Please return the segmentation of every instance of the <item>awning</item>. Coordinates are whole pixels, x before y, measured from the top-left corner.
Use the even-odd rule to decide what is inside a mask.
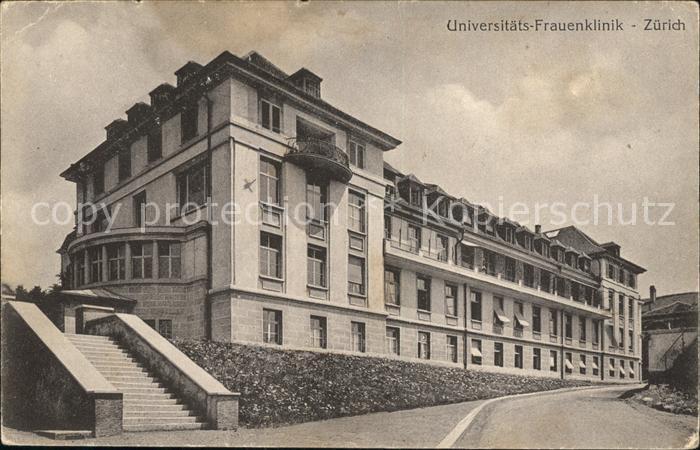
[[[59,295],[87,298],[98,300],[105,300],[129,303],[136,303],[136,300],[125,297],[114,293],[104,288],[96,288],[92,289],[72,290],[66,290],[58,291]]]
[[[620,375],[624,376],[625,374],[625,372],[623,368],[621,367],[619,367],[619,371]]]
[[[586,364],[582,361],[579,362],[579,367],[582,369],[586,369]]]
[[[550,355],[549,364],[550,362],[550,367],[551,367],[555,366],[556,360],[555,362],[555,357],[551,356]]]
[[[471,350],[471,355],[475,357],[482,357],[482,353],[481,352],[478,348],[474,347],[472,347]]]
[[[510,320],[500,308],[494,308],[494,312],[498,319],[503,323],[510,323]]]
[[[629,375],[632,377],[636,376],[635,375],[635,373],[633,369],[631,367],[629,370]]]
[[[529,327],[530,323],[526,320],[525,319],[520,312],[516,311],[515,313],[515,317],[518,323],[523,327]]]
[[[610,362],[608,367],[610,371],[615,371],[615,366],[611,363]]]
[[[466,241],[462,241],[461,244],[470,247],[479,248],[480,246],[480,245],[470,242]]]
[[[598,365],[595,361],[595,359],[592,363],[592,365],[593,369],[597,370],[599,369]]]
[[[573,366],[571,362],[567,359],[565,359],[565,365],[567,369],[573,370]]]

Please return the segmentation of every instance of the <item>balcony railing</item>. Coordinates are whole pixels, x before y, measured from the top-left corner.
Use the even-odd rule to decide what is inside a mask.
[[[285,158],[294,163],[308,169],[317,170],[321,173],[327,173],[333,178],[346,184],[352,177],[352,171],[350,168],[348,155],[341,149],[329,142],[313,138],[292,138],[287,141],[290,148],[285,156]]]

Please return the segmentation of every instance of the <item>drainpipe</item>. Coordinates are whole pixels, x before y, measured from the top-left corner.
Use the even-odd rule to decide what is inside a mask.
[[[560,339],[561,353],[560,362],[561,360],[560,369],[560,375],[562,380],[564,379],[565,369],[565,365],[564,344],[565,340],[564,331],[564,312],[562,309],[560,312]]]
[[[212,288],[212,277],[213,257],[212,253],[213,249],[211,221],[207,225],[206,229],[207,243],[207,281],[206,286],[207,292],[205,296],[205,336],[207,340],[212,340],[212,331],[211,302],[209,292]],[[212,209],[212,204],[211,200],[212,192],[212,138],[211,134],[212,126],[212,113],[213,103],[209,96],[208,92],[204,92],[204,97],[207,103],[207,171],[208,175],[207,180],[207,188],[209,203],[208,211],[209,219],[211,219]]]
[[[463,359],[464,370],[468,369],[468,360],[470,356],[470,348],[468,348],[468,310],[470,303],[470,290],[469,286],[465,282],[464,287],[464,315],[464,344]]]

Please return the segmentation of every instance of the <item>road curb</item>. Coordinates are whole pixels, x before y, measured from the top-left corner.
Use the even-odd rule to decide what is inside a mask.
[[[624,385],[598,385],[594,386],[586,386],[533,392],[521,394],[517,394],[493,398],[486,400],[468,413],[446,436],[435,448],[451,448],[464,433],[468,428],[479,413],[487,405],[503,400],[518,398],[522,398],[537,395],[543,395],[559,393],[563,393],[586,390],[603,389],[618,389]]]

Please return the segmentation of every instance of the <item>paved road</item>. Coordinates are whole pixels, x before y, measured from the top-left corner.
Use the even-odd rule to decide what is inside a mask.
[[[680,448],[688,446],[693,432],[697,433],[697,418],[658,411],[617,397],[630,387],[621,387],[539,395],[518,399],[507,399],[485,406],[454,446],[462,448]]]
[[[547,448],[620,448],[683,447],[694,428],[697,419],[658,411],[617,398],[628,386],[612,389],[563,393],[542,393],[528,398],[500,400],[486,406],[456,443],[454,447]],[[54,441],[29,432],[3,428],[3,443],[43,445],[96,446],[186,446],[191,445],[208,446],[365,447],[409,448],[437,446],[469,412],[481,405],[484,401],[469,402],[385,413],[377,413],[267,429],[240,429],[236,431],[197,431],[124,433],[119,436],[71,441]]]

